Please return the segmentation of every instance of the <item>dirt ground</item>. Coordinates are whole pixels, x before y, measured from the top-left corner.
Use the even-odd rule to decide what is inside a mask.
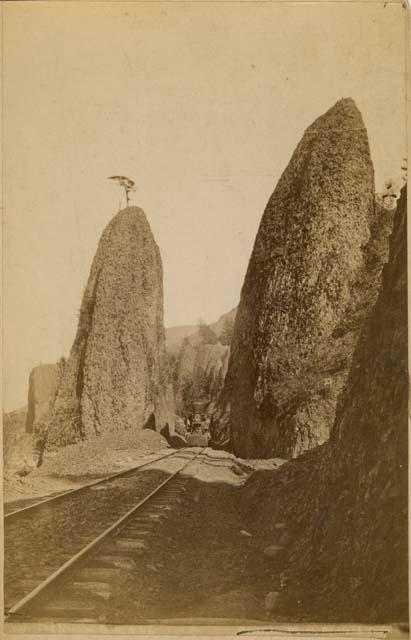
[[[3,495],[5,504],[13,503],[17,506],[35,498],[46,497],[57,493],[75,488],[101,478],[144,463],[172,451],[167,442],[160,434],[150,430],[144,430],[135,432],[127,431],[120,433],[107,434],[103,436],[65,447],[56,452],[46,454],[42,465],[24,476],[13,473],[6,474],[3,480]]]
[[[42,465],[23,476],[16,473],[6,473],[3,479],[3,498],[5,505],[22,506],[36,499],[40,499],[87,484],[96,480],[152,460],[173,450],[161,435],[151,430],[145,430],[134,432],[128,431],[106,435],[62,448],[58,451],[46,453]],[[273,460],[249,461],[242,463],[250,466],[250,470],[264,468],[272,469],[284,462],[278,458]]]

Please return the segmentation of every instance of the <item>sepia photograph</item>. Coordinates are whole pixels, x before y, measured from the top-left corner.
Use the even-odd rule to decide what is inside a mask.
[[[2,421],[2,567],[3,637],[36,639],[165,636],[250,636],[310,638],[409,638],[408,491],[407,100],[410,13],[405,3],[394,1],[165,1],[6,1],[2,3]]]

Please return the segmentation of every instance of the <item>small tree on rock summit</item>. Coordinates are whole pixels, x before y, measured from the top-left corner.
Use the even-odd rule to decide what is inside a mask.
[[[113,176],[108,178],[108,179],[116,181],[119,185],[120,186],[124,188],[126,197],[126,205],[128,208],[129,204],[129,193],[132,192],[136,191],[135,184],[135,182],[129,178],[124,176]]]

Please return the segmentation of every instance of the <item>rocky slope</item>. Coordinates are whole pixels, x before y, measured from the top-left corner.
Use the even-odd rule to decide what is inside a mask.
[[[180,326],[170,327],[165,329],[166,345],[167,353],[173,356],[178,354],[185,339],[192,337],[196,333],[198,329],[198,325],[184,325]]]
[[[206,398],[210,405],[216,401],[221,391],[227,370],[230,347],[220,343],[214,344],[193,344],[194,338],[183,346],[177,370],[176,391],[176,404],[178,412],[183,416],[187,411],[192,411],[189,406],[190,399],[199,398]]]
[[[184,335],[179,326],[166,331],[167,349],[173,370],[174,386],[177,412],[182,415],[189,411],[190,399],[202,397],[207,398],[210,410],[214,405],[220,394],[227,371],[230,349],[231,333],[236,313],[236,308],[218,318],[216,322],[208,326],[196,327],[194,331],[188,335]]]
[[[407,481],[408,471],[408,406],[407,312],[406,193],[404,188],[399,204],[390,245],[390,263],[384,268],[382,289],[369,321],[364,328],[354,356],[346,388],[338,403],[336,418],[329,442],[288,463],[275,472],[257,473],[248,484],[245,498],[249,526],[264,532],[271,542],[277,542],[278,522],[282,522],[280,545],[284,545],[287,553],[284,563],[283,587],[272,615],[276,617],[290,610],[302,620],[378,622],[404,621],[408,619]]]
[[[217,411],[214,416],[212,433],[215,445],[228,447],[240,457],[293,457],[326,441],[335,417],[337,399],[344,387],[352,356],[362,325],[377,297],[382,266],[387,257],[389,235],[392,223],[392,215],[375,206],[373,169],[366,130],[360,113],[352,99],[342,99],[313,123],[304,134],[266,207],[258,232],[246,275],[235,325],[228,371]]]
[[[226,313],[222,314],[215,323],[211,324],[210,327],[217,336],[224,345],[226,343],[225,334],[227,330],[231,330],[234,324],[238,309],[237,306]]]
[[[69,444],[96,435],[108,432],[149,427],[159,430],[173,415],[168,384],[165,378],[165,343],[163,321],[163,279],[161,257],[144,212],[137,207],[129,207],[119,212],[108,225],[102,234],[82,301],[77,333],[63,373],[53,408],[44,425],[47,449]]]
[[[28,402],[27,407],[3,415],[3,458],[5,475],[9,477],[11,473],[23,476],[36,467],[38,460],[37,441],[43,426],[43,420],[47,415],[54,403],[64,364],[63,357],[58,364],[42,364],[33,368],[29,375]]]
[[[31,463],[30,449],[31,439],[26,432],[26,423],[27,409],[26,407],[7,413],[3,413],[3,466],[4,475],[19,472]]]
[[[186,325],[170,327],[165,329],[166,343],[167,352],[171,355],[175,355],[179,353],[183,344],[186,339],[193,339],[195,340],[198,333],[198,324],[196,325]],[[209,325],[210,328],[219,340],[221,339],[226,327],[234,322],[237,311],[237,307],[221,315],[216,322]]]

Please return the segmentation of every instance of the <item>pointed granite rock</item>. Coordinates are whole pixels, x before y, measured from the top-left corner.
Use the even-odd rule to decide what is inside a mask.
[[[94,259],[81,307],[77,333],[47,425],[47,448],[65,445],[100,433],[130,429],[140,429],[146,426],[159,429],[166,423],[167,385],[164,376],[165,343],[163,321],[163,274],[160,254],[144,212],[136,207],[129,207],[119,212],[104,230]],[[158,422],[158,413],[162,413]]]
[[[224,447],[243,457],[292,457],[327,440],[334,419],[337,399],[345,383],[348,369],[361,327],[377,297],[382,266],[388,255],[388,236],[392,219],[379,220],[374,197],[374,175],[367,134],[361,114],[352,99],[341,99],[306,130],[266,207],[258,232],[246,275],[235,325],[229,366],[218,408],[213,418],[212,438],[216,446]]]

